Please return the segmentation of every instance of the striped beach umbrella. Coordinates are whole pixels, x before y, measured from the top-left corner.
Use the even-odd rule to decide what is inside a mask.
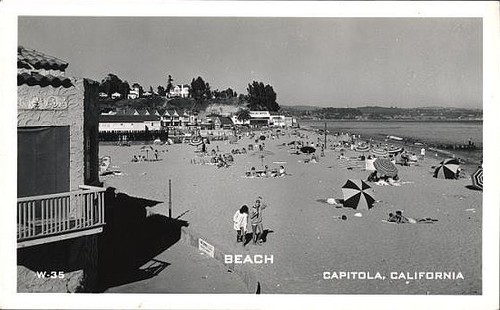
[[[379,147],[373,147],[370,152],[374,155],[380,157],[385,157],[389,154],[387,150]]]
[[[370,146],[367,144],[363,144],[365,143],[357,145],[355,147],[355,151],[364,153],[365,152],[371,151],[370,150]]]
[[[396,166],[389,160],[384,158],[377,158],[374,162],[373,164],[378,173],[389,177],[393,177],[397,175],[398,174],[398,170]]]
[[[367,210],[372,208],[375,200],[372,196],[368,191],[371,187],[366,183],[364,181],[360,180],[349,179],[342,188],[343,195],[344,199],[343,203],[345,207],[350,207],[354,209],[358,209]]]
[[[455,179],[459,167],[459,163],[458,159],[452,158],[444,160],[440,163],[440,165],[435,169],[434,176],[434,177],[442,179]]]
[[[480,167],[471,175],[472,183],[473,187],[477,188],[478,189],[483,190],[483,169],[484,168]]]
[[[388,149],[388,153],[391,154],[395,154],[399,153],[403,151],[403,148],[401,147],[392,147]]]
[[[198,146],[202,144],[203,144],[203,140],[200,136],[192,138],[189,144],[193,146]]]

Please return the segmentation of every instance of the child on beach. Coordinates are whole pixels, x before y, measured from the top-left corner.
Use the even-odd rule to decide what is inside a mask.
[[[237,232],[237,242],[245,242],[244,238],[246,234],[247,230],[248,208],[245,204],[238,210],[237,210],[233,217],[233,227]]]
[[[253,243],[256,244],[262,245],[262,240],[260,240],[260,238],[263,232],[262,215],[262,210],[267,209],[267,205],[260,202],[262,202],[262,198],[260,195],[255,202],[250,213],[250,222],[252,226],[252,235]]]

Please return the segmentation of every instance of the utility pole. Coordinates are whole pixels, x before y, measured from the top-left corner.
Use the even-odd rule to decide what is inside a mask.
[[[325,153],[324,152],[327,146],[327,124],[325,121],[324,132],[324,147],[323,145],[321,156],[324,157],[325,155]]]
[[[171,195],[172,197],[171,190],[171,179],[169,179],[169,203],[168,201],[169,207],[169,218],[172,218],[172,202]]]

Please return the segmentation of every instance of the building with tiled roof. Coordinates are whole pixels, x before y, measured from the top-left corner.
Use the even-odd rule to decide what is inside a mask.
[[[44,87],[48,86],[59,87],[61,86],[67,88],[71,87],[72,85],[71,79],[65,77],[65,71],[68,66],[68,63],[52,56],[50,56],[38,51],[19,46],[18,48],[17,61],[18,74],[17,75],[18,86],[25,84],[31,86],[38,85]]]
[[[68,63],[52,56],[20,46],[17,51],[18,82],[17,91],[17,215],[17,248],[23,250],[17,251],[17,292],[46,292],[57,293],[95,290],[97,275],[97,268],[87,268],[82,266],[97,266],[97,235],[103,231],[104,221],[104,189],[99,187],[98,126],[99,107],[98,96],[98,83],[91,80],[64,76]],[[64,272],[64,278],[51,279],[50,283],[35,276],[48,263],[56,270],[64,270],[69,266],[76,266]],[[82,253],[74,256],[70,253]]]
[[[60,72],[64,73],[69,64],[69,63],[59,59],[53,56],[50,56],[41,52],[21,46],[19,46],[18,51],[17,64],[18,68],[23,68],[31,70],[44,70],[48,71],[51,70]]]
[[[234,127],[234,123],[233,122],[229,117],[218,116],[213,119],[213,122],[215,129],[231,129]]]

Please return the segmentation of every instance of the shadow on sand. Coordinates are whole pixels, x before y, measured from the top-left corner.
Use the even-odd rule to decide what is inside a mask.
[[[267,240],[268,234],[273,233],[274,233],[274,231],[269,229],[264,229],[264,230],[259,239],[264,243],[268,241]],[[244,244],[245,246],[250,243],[253,242],[252,237],[253,239],[253,235],[250,231],[250,233],[246,233],[244,237]]]
[[[472,185],[469,185],[465,186],[467,189],[477,191],[481,191],[483,190],[479,188]]]
[[[155,276],[171,264],[153,258],[173,245],[181,238],[181,227],[189,225],[186,221],[171,218],[158,214],[147,216],[146,207],[150,207],[162,202],[140,198],[132,197],[122,193],[115,194],[114,188],[108,188],[105,197],[106,210],[105,215],[106,225],[99,241],[99,282],[98,291],[102,292],[109,288],[150,278]]]

